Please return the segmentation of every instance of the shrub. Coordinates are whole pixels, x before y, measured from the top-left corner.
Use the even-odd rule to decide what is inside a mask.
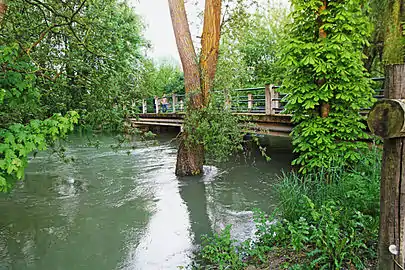
[[[243,269],[247,265],[242,261],[240,253],[238,253],[235,245],[237,240],[232,240],[230,233],[231,226],[229,224],[221,233],[210,236],[202,236],[202,248],[197,256],[197,260],[201,265],[194,267],[200,269],[208,269],[212,268],[219,269]]]
[[[269,216],[259,210],[255,210],[254,221],[256,225],[256,239],[246,241],[236,248],[236,243],[230,237],[230,226],[220,234],[209,238],[205,237],[200,254],[205,265],[214,266],[220,269],[240,269],[249,264],[261,264],[273,261],[282,254],[283,260],[282,265],[278,265],[279,269],[285,267],[289,269],[365,269],[370,261],[375,261],[378,237],[379,215],[379,184],[381,161],[381,151],[374,147],[371,151],[363,154],[361,159],[355,167],[348,168],[336,166],[326,173],[322,171],[301,177],[294,173],[284,174],[282,181],[277,186],[280,203],[279,209]]]

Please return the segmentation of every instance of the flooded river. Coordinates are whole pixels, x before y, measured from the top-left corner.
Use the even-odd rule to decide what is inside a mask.
[[[114,141],[112,136],[99,136],[100,148],[89,147],[86,137],[76,135],[69,138],[67,155],[74,158],[75,162],[65,163],[47,153],[41,153],[29,162],[24,183],[19,183],[10,194],[0,194],[0,269],[66,270],[77,269],[94,269],[98,270],[123,269],[175,269],[179,266],[186,266],[191,262],[193,250],[200,242],[200,236],[221,230],[227,224],[233,224],[232,236],[243,241],[253,234],[252,208],[260,208],[269,213],[276,206],[274,185],[281,170],[288,170],[292,158],[290,142],[285,138],[267,138],[272,161],[266,163],[254,150],[247,156],[242,155],[227,163],[206,167],[204,176],[181,178],[175,177],[176,147],[168,137],[160,137],[158,145],[142,142],[134,142],[134,147],[114,151],[110,146]]]

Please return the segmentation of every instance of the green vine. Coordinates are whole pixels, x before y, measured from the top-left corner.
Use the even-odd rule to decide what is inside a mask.
[[[291,14],[293,21],[289,26],[289,34],[282,51],[283,59],[282,64],[288,68],[288,75],[283,83],[282,91],[286,93],[286,112],[293,114],[293,120],[295,127],[292,131],[294,150],[300,156],[292,162],[300,168],[300,172],[304,174],[322,168],[328,168],[338,160],[342,160],[346,163],[355,163],[361,156],[359,150],[367,147],[366,143],[360,141],[367,138],[364,119],[360,114],[361,109],[370,107],[373,102],[373,92],[370,86],[370,80],[362,62],[363,56],[363,47],[368,45],[367,39],[371,32],[371,24],[366,16],[367,0],[327,1],[327,8],[322,10],[323,1],[315,0],[295,0],[293,4],[293,10]],[[327,115],[322,115],[322,108],[325,103],[328,107]],[[320,34],[322,30],[326,33],[326,38]]]

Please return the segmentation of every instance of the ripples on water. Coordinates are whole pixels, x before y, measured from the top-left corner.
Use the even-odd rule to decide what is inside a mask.
[[[106,136],[99,138],[105,143],[98,149],[85,146],[86,140],[78,136],[73,136],[67,154],[74,157],[76,162],[65,164],[43,153],[31,161],[26,172],[26,181],[18,185],[12,193],[0,195],[0,209],[2,216],[0,223],[0,269],[36,269],[41,270],[72,269],[175,269],[181,265],[188,265],[191,261],[192,252],[199,243],[200,235],[222,230],[226,224],[233,224],[232,236],[243,241],[254,233],[251,210],[256,206],[270,212],[274,206],[274,192],[272,187],[280,170],[287,167],[291,158],[288,140],[276,142],[278,150],[272,155],[273,161],[267,164],[257,157],[230,162],[219,166],[205,166],[203,177],[177,178],[174,174],[177,150],[163,138],[159,146],[147,146],[141,142],[135,142],[136,149],[114,152],[108,145],[113,142],[111,137]]]

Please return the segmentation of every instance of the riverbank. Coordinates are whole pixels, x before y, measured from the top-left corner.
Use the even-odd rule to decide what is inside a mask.
[[[379,220],[379,186],[381,162],[381,150],[375,148],[363,155],[363,159],[353,168],[334,168],[327,172],[320,172],[303,178],[293,173],[284,174],[276,187],[279,204],[277,209],[270,217],[257,209],[254,218],[256,229],[255,237],[239,244],[231,239],[228,227],[218,235],[203,238],[203,244],[196,257],[196,268],[231,269],[359,269],[373,269],[376,261]]]

